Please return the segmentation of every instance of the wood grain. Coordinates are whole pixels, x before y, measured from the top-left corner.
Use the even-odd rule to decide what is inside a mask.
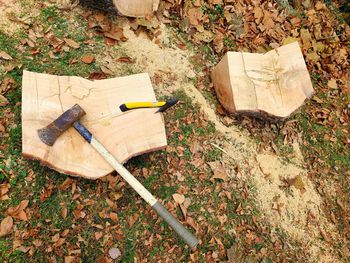
[[[311,97],[314,92],[309,74],[301,51],[298,42],[294,42],[263,54],[256,54],[241,52],[228,52],[220,62],[214,69],[211,75],[218,98],[221,103],[226,110],[231,113],[248,113],[262,116],[267,115],[274,117],[281,118],[287,117],[300,107],[306,99]]]
[[[153,14],[154,11],[157,11],[159,4],[160,0],[113,0],[113,2],[119,12],[120,13],[125,16],[134,17],[145,17],[145,16]]]
[[[139,74],[111,79],[91,81],[80,77],[57,76],[24,71],[22,87],[22,152],[24,156],[36,159],[62,173],[94,179],[105,176],[114,170],[73,128],[68,129],[55,143],[53,147],[49,147],[40,141],[37,134],[37,129],[44,127],[77,102],[87,113],[81,120],[97,139],[116,157],[119,162],[124,162],[134,156],[164,148],[167,144],[164,122],[162,114],[154,114],[157,109],[139,109],[121,113],[119,105],[128,101],[156,101],[152,85],[148,74]]]

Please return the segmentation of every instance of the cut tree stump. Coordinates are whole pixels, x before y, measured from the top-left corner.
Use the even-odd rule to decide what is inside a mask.
[[[111,173],[114,169],[71,127],[57,139],[53,147],[46,146],[38,137],[37,130],[49,124],[66,110],[77,103],[88,113],[80,120],[92,133],[120,162],[124,162],[133,156],[165,148],[167,144],[164,121],[162,114],[154,114],[157,109],[141,109],[133,110],[122,113],[119,108],[120,104],[130,101],[156,101],[154,91],[148,74],[139,74],[111,79],[91,81],[80,77],[57,76],[24,71],[22,87],[22,152],[24,156],[37,159],[46,165],[60,172],[76,176],[80,176],[91,179],[96,179]]]
[[[113,2],[115,6],[119,13],[125,16],[134,17],[145,17],[145,16],[153,14],[153,12],[157,11],[159,4],[160,0],[113,0]]]
[[[310,98],[314,92],[309,74],[301,51],[298,42],[294,42],[263,54],[257,54],[241,52],[228,52],[214,69],[211,75],[218,99],[225,109],[230,113],[237,113],[250,114],[259,117],[272,117],[283,118],[287,117],[300,107],[304,103],[305,99]]]

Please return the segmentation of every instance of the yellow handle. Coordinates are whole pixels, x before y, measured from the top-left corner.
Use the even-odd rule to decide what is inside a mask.
[[[127,102],[129,103],[125,103],[126,108],[128,109],[145,108],[161,107],[165,105],[167,103],[165,102]]]
[[[143,108],[154,108],[158,107],[160,109],[156,112],[163,112],[169,108],[170,107],[174,105],[178,102],[178,99],[176,98],[170,98],[166,101],[152,102],[127,102],[119,106],[120,110],[123,112],[134,109]]]

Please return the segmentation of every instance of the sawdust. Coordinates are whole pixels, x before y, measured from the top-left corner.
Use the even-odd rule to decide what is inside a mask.
[[[169,74],[176,74],[177,82],[182,82],[187,80],[187,78],[193,78],[196,76],[189,61],[189,55],[185,52],[181,52],[182,50],[175,48],[160,48],[160,46],[150,40],[145,34],[141,33],[137,37],[128,27],[124,27],[124,34],[130,40],[120,45],[124,48],[131,54],[137,55],[135,58],[137,67],[144,70],[149,73],[152,78],[156,73]],[[169,42],[169,39],[165,34],[162,44],[166,46]],[[167,29],[162,24],[161,28],[164,33]]]
[[[307,178],[307,172],[296,164],[290,163],[283,163],[277,156],[269,154],[257,154],[256,159],[259,167],[252,171],[253,179],[256,190],[256,196],[260,203],[262,210],[273,226],[282,228],[292,239],[302,243],[308,248],[312,257],[325,263],[327,257],[333,262],[337,260],[331,256],[332,252],[326,242],[319,241],[319,238],[325,236],[330,240],[335,237],[330,236],[337,232],[335,226],[327,221],[326,217],[322,211],[322,199],[315,189],[313,183]]]
[[[308,252],[312,260],[326,262],[337,262],[336,254],[327,243],[337,239],[335,226],[327,220],[322,211],[322,199],[307,176],[307,171],[302,168],[303,158],[297,142],[292,145],[295,152],[293,162],[289,163],[283,163],[278,156],[270,154],[259,154],[256,145],[248,133],[240,130],[236,127],[226,127],[217,116],[214,110],[204,97],[201,92],[196,89],[191,80],[196,74],[190,61],[193,52],[187,50],[183,50],[173,46],[169,46],[172,32],[162,25],[163,34],[158,39],[161,44],[157,44],[145,35],[136,36],[125,24],[124,31],[129,40],[121,45],[127,55],[135,59],[135,68],[144,72],[148,72],[152,78],[162,75],[162,82],[155,83],[156,93],[167,95],[176,90],[184,90],[186,94],[192,98],[193,102],[198,104],[209,120],[215,124],[217,131],[224,135],[224,140],[219,142],[225,151],[223,161],[228,165],[239,165],[243,179],[252,178],[252,183],[256,191],[256,199],[264,216],[277,232],[280,228],[294,241],[302,243]],[[286,182],[294,182],[294,185],[285,186]]]
[[[32,7],[36,4],[34,0],[21,1],[7,0],[0,0],[0,30],[5,33],[11,36],[16,32],[20,31],[23,27],[28,25],[33,17],[39,15],[39,9]]]

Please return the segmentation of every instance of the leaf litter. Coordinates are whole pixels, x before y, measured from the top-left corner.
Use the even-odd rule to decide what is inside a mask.
[[[240,130],[234,126],[228,127],[217,114],[215,106],[204,97],[201,89],[193,84],[193,78],[205,79],[206,71],[198,71],[192,63],[195,51],[189,50],[182,40],[173,45],[174,33],[163,24],[153,20],[139,21],[139,26],[127,21],[123,26],[103,24],[104,17],[97,16],[95,25],[89,22],[90,28],[100,32],[106,39],[106,44],[113,47],[117,41],[125,51],[122,58],[117,51],[115,55],[112,50],[107,50],[104,56],[96,56],[96,63],[100,63],[103,73],[109,75],[116,74],[122,70],[121,63],[127,63],[136,71],[144,71],[149,72],[159,94],[168,95],[173,92],[182,89],[198,104],[206,119],[214,124],[221,136],[212,143],[220,146],[226,153],[222,158],[222,162],[213,162],[209,163],[219,185],[229,185],[233,178],[246,181],[251,180],[256,190],[255,196],[265,217],[276,229],[280,228],[292,238],[303,244],[314,260],[337,261],[333,248],[328,246],[329,241],[340,240],[333,222],[328,221],[322,210],[322,199],[308,176],[310,172],[304,168],[304,159],[298,154],[290,163],[286,163],[274,153],[261,151],[248,132]],[[291,18],[292,24],[287,21],[284,10],[280,14],[274,3],[268,2],[259,5],[258,1],[254,3],[254,9],[244,0],[222,8],[222,1],[213,1],[203,6],[202,1],[186,1],[181,13],[184,23],[178,25],[187,32],[191,41],[198,44],[211,43],[216,53],[221,54],[230,49],[233,42],[238,50],[264,51],[295,39],[300,41],[309,67],[321,67],[320,63],[322,59],[326,60],[326,67],[333,69],[333,77],[328,77],[328,87],[334,90],[346,91],[348,75],[342,75],[341,70],[347,67],[348,49],[339,44],[342,37],[337,35],[325,19],[320,19],[312,9],[307,12],[310,28],[297,31],[293,27],[301,24],[300,18]],[[186,189],[181,189],[175,196],[174,201],[179,205],[188,225],[199,231],[201,220],[197,221],[187,214],[187,209],[191,200],[185,197]],[[27,212],[28,200],[23,200],[19,205],[8,209],[7,213],[20,220],[27,220]],[[65,48],[63,41],[73,49],[79,48],[80,44],[67,38],[62,40],[54,36],[47,36],[57,52]],[[72,213],[77,220],[88,218],[84,205],[79,204]],[[176,1],[165,1],[164,17],[178,8]],[[53,236],[54,247],[61,247],[65,239],[59,233]],[[109,218],[113,221],[117,220],[116,214],[105,209],[100,214],[101,218]],[[49,186],[39,197],[44,201],[53,193]],[[128,225],[132,227],[139,218],[136,213],[128,218]],[[235,211],[240,215],[250,211],[240,203]],[[102,240],[103,231],[98,231],[93,235],[96,240]],[[220,254],[214,250],[208,258],[217,260]],[[225,224],[227,218],[225,214],[218,215],[221,224]],[[35,41],[26,40],[21,44],[35,47]],[[335,49],[331,50],[321,43],[325,39]],[[19,246],[21,251],[31,253],[31,247]],[[318,12],[326,8],[317,2],[315,8]],[[256,240],[254,233],[250,233],[246,240]],[[212,243],[222,247],[222,241],[213,239]],[[73,199],[82,201],[79,193],[75,193]],[[61,214],[68,217],[68,211],[64,207]],[[75,257],[67,256],[66,261],[71,263]],[[177,147],[176,151],[184,152],[183,147]],[[114,201],[109,199],[111,208],[115,206]],[[95,225],[99,229],[104,229],[103,225]],[[169,208],[174,209],[174,205],[168,203]],[[211,63],[204,63],[208,67],[212,67]],[[212,194],[204,191],[203,196]],[[138,29],[145,26],[146,31]],[[231,198],[231,194],[227,192],[226,196]],[[67,182],[68,188],[73,183]],[[245,24],[239,21],[244,18]],[[343,203],[339,201],[340,206],[344,207]],[[221,27],[213,27],[214,23]],[[227,25],[229,30],[223,30]],[[241,193],[246,196],[246,190]],[[79,241],[85,241],[80,236]],[[332,63],[339,63],[335,67]],[[267,252],[261,250],[262,255]],[[195,260],[194,254],[190,257]],[[7,190],[2,196],[6,196]]]
[[[229,165],[239,166],[244,177],[253,179],[253,184],[257,191],[256,198],[264,215],[274,227],[283,229],[294,240],[304,244],[308,250],[311,258],[320,259],[331,261],[337,260],[332,249],[327,242],[319,241],[319,237],[324,233],[333,236],[335,241],[341,239],[337,234],[334,224],[328,220],[322,211],[322,203],[320,195],[314,188],[313,184],[307,176],[307,171],[300,168],[304,166],[304,161],[300,159],[293,160],[291,164],[284,164],[277,155],[265,154],[259,154],[255,144],[247,133],[233,127],[228,128],[220,120],[212,107],[191,82],[195,70],[189,59],[194,55],[192,51],[180,49],[176,46],[167,46],[173,33],[160,24],[162,33],[157,36],[158,41],[151,41],[142,32],[137,36],[125,24],[124,31],[129,40],[120,44],[126,49],[126,54],[135,60],[134,67],[149,73],[153,79],[158,77],[163,78],[157,87],[157,91],[164,95],[178,89],[183,89],[201,109],[215,125],[217,130],[224,135],[223,148],[229,155],[222,160]],[[304,186],[302,191],[293,186],[287,191],[279,189],[285,179],[290,179],[301,175]],[[271,30],[272,23],[266,10],[263,16],[266,16],[263,31]],[[263,173],[261,167],[261,159],[270,164],[264,168]],[[224,172],[218,173],[216,177],[225,180]],[[313,218],[313,222],[309,223],[310,214]]]

